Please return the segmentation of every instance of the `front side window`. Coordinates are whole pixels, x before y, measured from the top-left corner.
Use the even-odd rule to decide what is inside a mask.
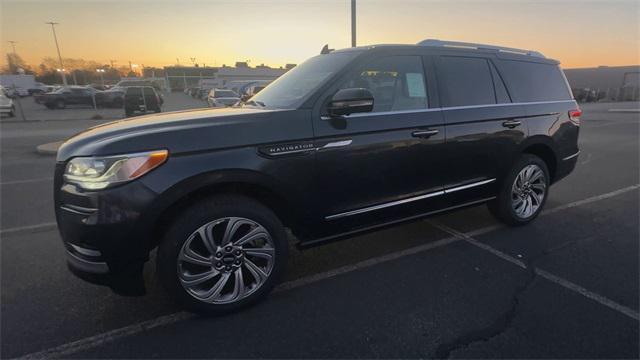
[[[339,71],[357,55],[357,52],[343,52],[320,55],[316,56],[295,67],[264,88],[262,91],[253,97],[251,103],[255,103],[267,108],[294,109],[301,105],[307,98],[310,95]]]
[[[339,89],[354,88],[366,88],[371,92],[374,98],[374,105],[373,112],[412,110],[424,109],[428,107],[428,102],[425,79],[423,64],[420,56],[390,56],[374,60],[353,73]]]
[[[441,56],[438,66],[438,81],[440,85],[440,92],[443,96],[443,102],[445,107],[482,105],[491,104],[496,104],[496,98],[490,66],[488,60],[483,58],[465,57]]]

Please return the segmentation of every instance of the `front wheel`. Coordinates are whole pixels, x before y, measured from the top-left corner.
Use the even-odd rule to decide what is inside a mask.
[[[537,217],[542,210],[546,201],[550,180],[548,168],[545,162],[537,156],[529,154],[524,154],[516,163],[502,183],[499,193],[495,200],[488,204],[489,209],[497,219],[511,226],[518,226],[527,224]]]
[[[286,266],[288,243],[283,226],[273,212],[263,205],[249,198],[237,195],[224,195],[210,198],[191,206],[179,216],[166,234],[158,250],[158,273],[164,286],[181,304],[194,311],[218,314],[234,311],[256,302],[265,297],[279,280]]]

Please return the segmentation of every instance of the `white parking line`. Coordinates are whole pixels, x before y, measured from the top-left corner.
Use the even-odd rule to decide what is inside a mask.
[[[46,222],[48,223],[43,223],[32,225],[16,227],[4,229],[0,230],[0,234],[5,236],[10,234],[33,231],[41,231],[53,229],[57,227],[57,222]]]
[[[45,350],[28,354],[20,358],[36,359],[63,358],[76,353],[94,348],[104,344],[154,328],[192,318],[197,316],[186,312],[179,312],[134,324],[68,343]],[[276,287],[275,292],[285,291],[358,270],[407,256],[431,250],[487,233],[502,228],[502,225],[492,225],[463,234],[464,236],[455,235],[433,242],[362,261],[355,264],[346,266],[283,283]],[[573,207],[609,198],[639,188],[639,184],[557,207],[544,212],[540,215],[547,214]],[[524,268],[526,266],[521,261],[504,254],[504,259]],[[475,241],[476,245],[486,245]]]
[[[545,279],[597,302],[603,305],[621,313],[635,320],[640,320],[640,314],[636,311],[620,304],[603,296],[588,290],[568,280],[538,268],[533,268],[536,274]],[[528,268],[525,263],[505,253],[479,241],[472,237],[435,221],[429,221],[433,226],[473,245],[491,253],[524,269]]]
[[[53,180],[52,176],[47,178],[40,178],[32,179],[18,180],[10,181],[0,182],[0,186],[11,185],[24,184],[40,182],[51,181]]]

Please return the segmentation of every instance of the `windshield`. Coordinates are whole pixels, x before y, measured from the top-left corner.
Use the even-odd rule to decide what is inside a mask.
[[[252,102],[268,108],[279,108],[292,109],[298,107],[306,98],[309,95],[356,56],[358,52],[348,52],[344,53],[338,53],[315,56],[295,67],[267,86],[256,95],[251,98]]]

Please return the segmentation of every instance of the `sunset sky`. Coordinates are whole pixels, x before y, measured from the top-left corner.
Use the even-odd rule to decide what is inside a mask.
[[[249,59],[251,65],[266,64],[276,66],[299,62],[318,53],[326,42],[333,48],[350,47],[350,0],[182,1],[23,1],[0,0],[1,12],[2,63],[6,62],[4,54],[12,50],[8,40],[17,41],[16,50],[30,65],[38,65],[44,57],[56,57],[56,52],[50,26],[45,21],[58,21],[57,33],[63,57],[98,61],[107,65],[112,58],[119,67],[131,62],[148,66],[173,65],[178,57],[181,64],[190,64],[189,58],[194,57],[198,63],[219,66]],[[560,60],[565,68],[605,65],[631,65],[640,63],[639,0],[561,1],[510,1],[504,0],[458,1],[358,0],[358,44],[395,43],[413,43],[429,38],[485,43],[538,50],[547,56]]]

